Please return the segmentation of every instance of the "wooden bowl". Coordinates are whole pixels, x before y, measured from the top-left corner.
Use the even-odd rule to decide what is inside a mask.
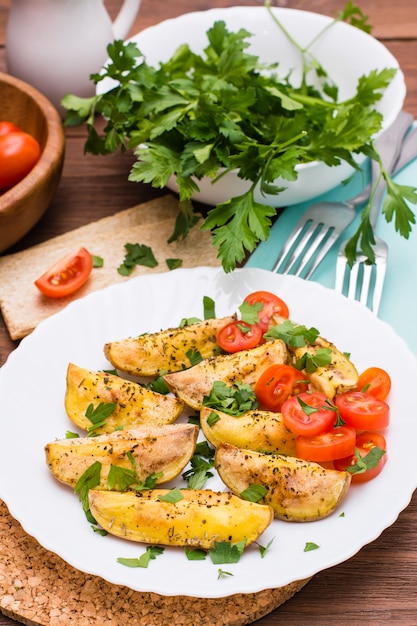
[[[41,148],[41,156],[37,163],[24,179],[7,191],[0,195],[0,254],[22,238],[38,221],[47,209],[57,189],[61,175],[64,157],[65,140],[62,122],[58,112],[48,99],[30,85],[9,75],[0,72],[0,120],[9,120],[37,139]]]

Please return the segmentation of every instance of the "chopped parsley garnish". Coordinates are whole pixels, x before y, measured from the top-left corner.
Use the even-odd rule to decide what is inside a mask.
[[[182,266],[183,262],[182,259],[178,259],[170,258],[171,259],[166,259],[166,264],[169,270],[173,270],[178,268]]]
[[[382,449],[377,446],[373,446],[365,456],[361,456],[360,452],[356,447],[355,452],[355,461],[356,461],[354,465],[348,465],[345,470],[353,474],[358,474],[365,473],[367,470],[375,468],[378,464],[380,460],[386,452],[386,451]]]
[[[164,495],[158,496],[158,500],[171,503],[175,503],[178,502],[184,498],[183,494],[181,492],[178,488],[175,487],[169,491]]]
[[[320,546],[317,544],[313,542],[306,542],[304,549],[304,552],[312,551],[318,549]]]
[[[257,543],[258,548],[262,559],[264,557],[270,548],[274,540],[274,538],[272,538],[265,547]]]
[[[307,345],[313,345],[318,337],[320,332],[314,327],[307,328],[305,325],[299,325],[294,323],[289,320],[284,320],[283,322],[268,329],[264,336],[267,339],[280,339],[286,343],[289,347],[298,348]]]
[[[193,561],[201,560],[205,560],[207,556],[207,552],[205,550],[198,548],[194,548],[186,547],[185,549],[185,553],[188,560]]]
[[[239,562],[241,556],[245,548],[246,544],[246,539],[234,544],[224,541],[219,542],[215,542],[214,547],[210,548],[209,555],[214,565],[215,564],[235,563]]]
[[[332,350],[329,348],[319,348],[313,353],[305,352],[301,357],[297,359],[294,365],[295,369],[304,370],[308,373],[312,373],[319,367],[323,367],[331,363],[332,357]]]
[[[148,546],[143,554],[138,558],[122,558],[124,557],[117,558],[117,562],[128,567],[135,568],[147,568],[151,560],[155,560],[157,556],[163,554],[164,548],[157,546]]]
[[[101,401],[95,408],[92,402],[88,406],[85,415],[93,425],[88,429],[88,435],[90,436],[95,435],[98,429],[105,425],[107,418],[112,414],[115,409],[117,405],[115,402],[111,402],[107,403]]]
[[[210,319],[214,319],[216,317],[215,310],[215,303],[213,299],[208,296],[203,296],[203,300],[204,320]]]
[[[256,484],[252,484],[240,493],[240,497],[245,500],[253,502],[258,502],[267,494],[268,490],[264,486]]]
[[[232,385],[227,385],[222,381],[215,381],[209,395],[204,397],[202,402],[203,406],[216,409],[229,414],[237,416],[242,415],[245,411],[257,408],[258,404],[255,393],[250,385],[237,381]]]
[[[100,484],[100,477],[102,466],[101,462],[95,460],[79,478],[74,487],[74,493],[79,493],[79,499],[82,504],[83,510],[88,521],[94,525],[98,525],[95,519],[92,515],[89,507],[88,496],[89,490],[94,488]],[[103,531],[104,534],[107,531]]]
[[[202,489],[209,478],[213,476],[212,472],[210,471],[214,466],[214,451],[205,440],[201,442],[197,443],[195,451],[190,461],[191,469],[186,470],[182,475],[182,477],[188,484],[188,489]]]
[[[132,272],[135,266],[142,265],[151,268],[157,267],[158,263],[150,247],[146,245],[137,243],[133,244],[127,243],[125,244],[126,254],[123,263],[118,268],[119,273],[124,276],[129,276]]]

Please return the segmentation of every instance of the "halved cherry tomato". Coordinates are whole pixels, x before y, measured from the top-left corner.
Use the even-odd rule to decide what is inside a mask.
[[[255,387],[255,394],[261,406],[270,411],[280,412],[283,403],[291,396],[301,393],[306,392],[308,388],[308,383],[304,380],[300,371],[291,366],[283,364],[276,364],[266,368],[257,381]]]
[[[9,121],[0,121],[0,136],[7,134],[11,132],[21,132],[21,129],[13,123]]]
[[[356,388],[357,391],[364,391],[381,400],[385,400],[389,395],[391,388],[391,380],[389,374],[384,369],[377,367],[370,367],[360,374]]]
[[[288,319],[289,315],[289,311],[288,307],[284,301],[273,293],[266,291],[258,291],[250,294],[243,300],[252,306],[257,303],[262,303],[263,305],[262,309],[257,313],[263,330],[266,331],[268,328],[269,322],[272,316],[275,315]]]
[[[366,392],[352,391],[335,396],[335,403],[340,412],[340,416],[346,424],[358,430],[380,430],[389,426],[390,410],[388,404]]]
[[[330,405],[325,394],[317,392],[303,392],[297,396],[293,396],[285,401],[281,409],[283,420],[287,428],[297,435],[314,436],[329,430],[336,423],[337,415],[335,408]]]
[[[38,161],[41,153],[38,141],[30,135],[21,131],[13,131],[0,136],[0,189],[9,189],[22,180],[32,169]]]
[[[360,473],[352,473],[352,483],[363,483],[372,479],[381,472],[387,460],[387,455],[386,451],[387,447],[385,438],[380,433],[365,432],[358,435],[356,439],[356,448],[362,458],[366,456],[373,447],[377,447],[386,452],[379,460],[376,466],[368,469]],[[345,458],[335,460],[334,464],[334,468],[341,471],[345,470],[349,467],[354,466],[357,462],[357,458],[356,453]]]
[[[236,320],[226,325],[218,331],[216,340],[219,346],[226,352],[232,353],[253,348],[257,346],[262,338],[263,333],[260,325],[256,324],[252,325],[242,321]]]
[[[330,461],[352,455],[355,451],[356,435],[355,429],[345,426],[338,426],[328,431],[315,436],[308,437],[299,435],[296,439],[296,456],[302,459],[311,461],[320,462]]]
[[[92,270],[92,258],[89,252],[85,248],[81,248],[76,251],[68,254],[55,264],[40,277],[35,282],[36,287],[45,295],[52,298],[57,298],[70,295],[82,286],[87,280]]]

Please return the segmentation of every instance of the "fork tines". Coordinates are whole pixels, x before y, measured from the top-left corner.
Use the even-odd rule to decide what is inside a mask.
[[[372,310],[377,315],[379,309],[383,288],[387,264],[387,257],[378,258],[376,264],[370,264],[364,255],[358,257],[351,269],[344,256],[339,255],[337,261],[335,289],[349,298],[357,300]]]
[[[279,256],[272,270],[282,274],[293,274],[299,276],[303,275],[306,279],[312,274],[320,261],[331,247],[337,238],[337,235],[333,237],[334,228],[322,223],[317,223],[312,220],[305,221],[303,217],[303,222],[298,230],[288,239]]]

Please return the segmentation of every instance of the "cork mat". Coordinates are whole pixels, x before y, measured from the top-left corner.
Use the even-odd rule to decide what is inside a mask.
[[[173,232],[178,210],[178,202],[172,194],[120,212],[69,232],[21,252],[0,257],[0,309],[12,340],[20,339],[31,332],[39,322],[62,309],[71,301],[115,283],[123,282],[142,274],[168,271],[166,259],[182,259],[182,267],[189,268],[199,266],[220,266],[216,251],[212,244],[210,232],[203,231],[196,225],[185,239],[167,244]],[[61,257],[83,246],[92,254],[104,258],[103,268],[95,268],[86,284],[72,296],[56,299],[49,299],[42,295],[32,283]],[[124,247],[126,243],[147,245],[151,248],[158,263],[157,267],[151,269],[141,265],[135,267],[129,278],[118,273],[117,268],[123,262],[126,251]]]
[[[309,580],[297,581],[279,589],[267,590],[252,594],[237,595],[215,599],[199,599],[182,596],[167,597],[152,593],[144,593],[108,583],[100,578],[85,574],[73,568],[59,557],[41,547],[36,540],[26,534],[18,522],[11,517],[5,504],[0,501],[0,611],[7,616],[27,625],[54,626],[132,626],[182,626],[238,626],[250,624],[266,615],[288,600],[306,584]]]

